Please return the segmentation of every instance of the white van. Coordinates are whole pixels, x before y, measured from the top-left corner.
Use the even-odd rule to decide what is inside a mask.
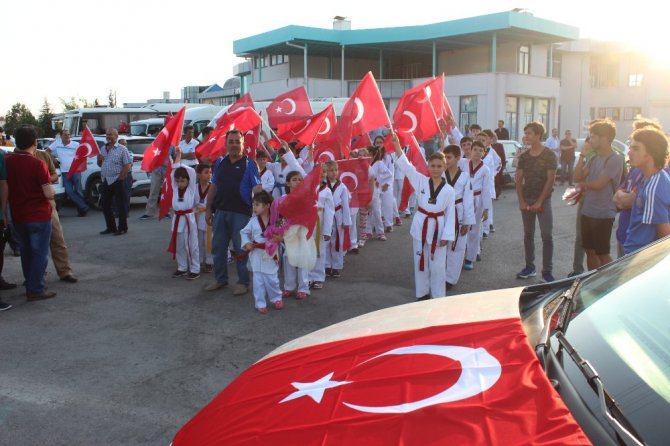
[[[223,107],[211,105],[203,105],[198,107],[187,108],[185,112],[184,126],[193,125],[195,129],[195,136],[199,135],[202,130]],[[130,131],[132,136],[152,136],[164,126],[164,118],[153,118],[149,119],[139,120],[130,123]]]

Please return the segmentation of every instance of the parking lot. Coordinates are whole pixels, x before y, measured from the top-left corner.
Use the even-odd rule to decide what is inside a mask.
[[[347,255],[342,278],[329,281],[305,301],[287,300],[284,310],[262,315],[255,312],[251,294],[233,297],[231,288],[212,292],[202,291],[211,274],[194,281],[170,278],[176,266],[167,252],[170,230],[169,220],[138,221],[143,209],[142,199],[133,199],[128,234],[120,237],[98,235],[105,225],[101,212],[92,212],[85,218],[76,218],[76,209],[68,205],[61,209],[61,218],[78,284],[59,282],[51,263],[48,269],[48,288],[59,293],[55,299],[26,304],[23,288],[3,292],[2,299],[15,307],[0,314],[0,445],[168,445],[176,431],[244,369],[281,344],[322,327],[381,308],[414,302],[414,291],[408,219],[389,236],[389,242],[369,241],[359,255]],[[483,243],[482,260],[472,272],[465,272],[451,294],[517,286],[530,282],[516,279],[514,274],[524,266],[521,222],[514,189],[509,187],[495,204],[495,232]],[[554,192],[554,276],[565,277],[572,267],[575,209],[561,202],[562,187]],[[9,282],[21,282],[20,261],[7,250],[3,275]],[[536,248],[539,266],[542,260],[538,229]]]

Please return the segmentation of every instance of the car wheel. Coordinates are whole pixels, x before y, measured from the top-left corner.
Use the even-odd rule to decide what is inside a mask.
[[[100,177],[97,176],[89,180],[85,191],[87,200],[91,206],[97,209],[101,209],[101,188],[102,182]]]

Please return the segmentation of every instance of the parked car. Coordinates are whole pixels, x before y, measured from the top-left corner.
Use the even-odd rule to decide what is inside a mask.
[[[172,446],[200,444],[229,446],[255,444],[347,445],[392,444],[533,444],[662,445],[668,442],[670,413],[670,292],[666,278],[670,265],[670,236],[643,249],[581,276],[529,287],[484,292],[408,304],[367,314],[320,330],[283,345],[249,367],[176,434]]]
[[[502,144],[503,146],[506,159],[506,166],[503,167],[503,174],[504,184],[513,183],[515,178],[516,171],[518,163],[518,157],[524,147],[519,142],[512,140],[498,140],[498,143]]]
[[[127,147],[130,151],[133,157],[132,173],[133,177],[133,184],[131,192],[131,196],[136,197],[148,197],[150,189],[150,179],[149,174],[141,169],[141,164],[143,157],[144,150],[153,142],[154,138],[148,137],[123,136],[127,142]],[[97,159],[94,157],[87,160],[87,170],[82,173],[82,185],[85,197],[88,202],[95,206],[99,206],[100,192],[99,188],[102,182],[100,174],[100,168],[97,163]],[[105,136],[94,136],[99,147],[102,147],[106,142]],[[71,137],[72,141],[78,142],[81,137]]]
[[[619,153],[624,156],[627,163],[628,159],[628,155],[629,147],[626,143],[616,139],[612,143],[612,148]],[[577,138],[577,146],[575,150],[576,153],[575,166],[577,161],[585,143],[585,138]]]

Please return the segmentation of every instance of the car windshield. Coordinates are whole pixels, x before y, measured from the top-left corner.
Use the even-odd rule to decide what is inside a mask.
[[[148,136],[147,133],[147,125],[145,124],[131,124],[131,128],[130,133],[133,136]]]
[[[148,139],[143,139],[141,140],[129,140],[127,143],[127,147],[131,153],[138,155],[142,155],[147,147],[151,144],[152,140]]]
[[[670,270],[670,238],[616,262],[585,279],[576,297],[577,308],[566,335],[575,348],[600,374],[606,387],[646,440],[653,444],[652,437],[659,431],[658,420],[670,419],[670,286],[666,276]],[[592,392],[587,387],[583,392]]]

